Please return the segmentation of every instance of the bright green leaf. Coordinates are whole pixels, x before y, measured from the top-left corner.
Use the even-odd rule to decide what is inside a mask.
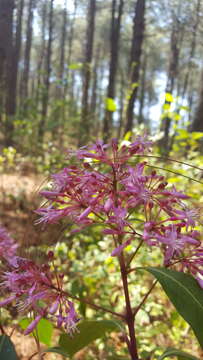
[[[99,321],[85,321],[81,322],[78,326],[78,332],[75,333],[73,337],[69,337],[71,336],[66,334],[61,334],[59,342],[60,348],[64,350],[68,353],[70,357],[72,356],[80,350],[88,345],[95,340],[99,338],[102,338],[107,333],[115,331],[120,331],[121,328],[119,323],[115,321],[106,320],[103,320]]]
[[[187,130],[183,129],[178,129],[178,131],[179,135],[175,137],[177,138],[175,139],[188,139],[190,136],[189,132]]]
[[[163,105],[163,110],[167,111],[168,110],[169,110],[171,105],[166,103]]]
[[[138,87],[139,85],[139,83],[137,82],[135,82],[131,84],[132,89],[134,89]]]
[[[171,93],[167,92],[165,95],[165,101],[170,102],[170,103],[174,101],[174,99]]]
[[[203,137],[203,132],[193,132],[191,133],[192,139],[197,140]]]
[[[0,336],[0,359],[3,360],[18,360],[18,357],[13,344],[9,337],[5,335],[1,335],[3,336]]]
[[[183,110],[189,112],[190,108],[187,106],[180,106],[180,110]]]
[[[165,360],[163,359],[171,357],[175,356],[179,360],[199,360],[199,359],[190,354],[183,351],[172,348],[168,348],[162,355],[163,356],[160,356],[158,360]]]
[[[82,69],[83,65],[82,63],[73,63],[68,66],[70,70],[78,70]]]
[[[193,330],[202,348],[203,348],[203,291],[196,280],[190,275],[182,272],[178,272],[174,270],[163,268],[158,268],[151,267],[145,269],[153,274],[160,283],[165,292],[181,316],[189,323]]]
[[[51,322],[49,320],[42,318],[39,322],[37,326],[37,330],[39,339],[40,342],[48,346],[50,346],[51,342],[51,339],[53,331],[53,326]],[[31,322],[31,319],[25,318],[19,322],[19,324],[23,330],[25,330]]]
[[[133,132],[129,131],[125,134],[124,139],[126,141],[127,141],[131,138],[132,134],[132,133]]]
[[[177,121],[181,120],[181,118],[182,118],[180,114],[176,113],[174,113],[174,120]]]
[[[115,99],[110,98],[106,98],[106,110],[107,110],[111,112],[117,111],[116,110],[116,104],[114,100]]]

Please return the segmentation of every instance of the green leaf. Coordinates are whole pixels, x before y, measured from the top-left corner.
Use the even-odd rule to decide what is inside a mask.
[[[197,140],[203,137],[203,132],[193,132],[191,133],[192,139]]]
[[[189,112],[190,108],[187,106],[181,106],[179,107],[181,111],[182,110]]]
[[[129,131],[125,133],[124,139],[125,141],[129,141],[129,140],[132,136],[132,131]]]
[[[176,356],[178,360],[199,360],[199,359],[190,354],[183,351],[172,348],[168,348],[159,358],[158,360],[162,360],[168,357]]]
[[[170,103],[174,101],[174,99],[171,93],[167,92],[165,95],[165,101],[170,102]]]
[[[69,65],[68,66],[70,70],[81,70],[83,66],[83,64],[81,63],[73,63]]]
[[[167,103],[166,102],[163,106],[163,110],[169,110],[171,105]]]
[[[106,98],[106,110],[107,110],[111,112],[117,111],[116,110],[116,104],[114,100],[115,99],[110,98]]]
[[[165,292],[181,316],[189,323],[193,330],[202,348],[203,348],[203,291],[197,282],[191,275],[180,272],[174,270],[163,268],[157,268],[151,267],[145,269],[153,274],[160,283]]]
[[[45,350],[44,349],[44,353],[50,352],[51,353],[56,353],[61,355],[65,357],[69,357],[69,354],[63,349],[59,347],[53,347],[49,348]]]
[[[1,336],[0,337],[0,359],[3,360],[18,360],[18,357],[16,353],[15,348],[12,342],[8,336],[7,335],[3,335]]]
[[[72,356],[80,350],[95,340],[99,338],[102,338],[106,333],[114,331],[120,331],[121,328],[119,323],[115,321],[106,320],[94,321],[89,321],[87,320],[82,322],[77,326],[78,330],[71,338],[71,336],[66,334],[62,334],[60,337],[59,344],[61,349],[65,350],[69,355],[70,356]]]
[[[51,339],[53,331],[53,326],[51,322],[49,320],[42,318],[39,322],[37,326],[37,332],[39,339],[40,342],[48,346],[50,346],[51,342]],[[31,322],[32,320],[27,318],[23,318],[19,323],[19,324],[23,330],[25,330]]]

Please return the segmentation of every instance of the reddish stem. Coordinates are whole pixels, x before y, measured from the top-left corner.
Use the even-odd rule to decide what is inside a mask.
[[[128,327],[129,333],[129,341],[127,341],[127,343],[130,355],[132,360],[139,360],[137,349],[137,345],[136,341],[134,324],[135,320],[135,319],[131,305],[129,293],[128,284],[128,278],[127,280],[128,273],[126,268],[125,261],[123,253],[120,254],[119,260],[121,275],[123,286],[124,293],[126,306],[126,312],[125,319]]]

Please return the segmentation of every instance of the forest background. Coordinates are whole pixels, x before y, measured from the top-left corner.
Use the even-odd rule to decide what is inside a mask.
[[[71,272],[72,288],[76,295],[88,293],[95,300],[106,276],[102,263],[111,272],[114,266],[112,261],[102,257],[97,247],[104,248],[102,235],[92,230],[78,236],[74,242],[68,231],[64,232],[56,226],[46,233],[32,224],[34,220],[33,210],[38,206],[37,188],[48,175],[66,164],[66,150],[91,143],[97,138],[106,141],[114,137],[122,141],[127,141],[144,132],[155,141],[159,162],[152,160],[153,167],[161,167],[164,175],[168,174],[168,181],[185,191],[194,198],[194,203],[203,199],[201,180],[203,175],[199,170],[166,160],[166,156],[201,166],[202,162],[203,112],[203,0],[195,0],[84,0],[0,0],[0,157],[1,205],[0,212],[1,222],[12,233],[23,247],[25,243],[31,255],[43,258],[44,251],[58,239],[57,250],[62,257],[58,265],[63,268],[65,259],[68,253],[75,270],[80,274],[79,278]],[[154,348],[166,347],[181,341],[185,347],[198,355],[199,351],[190,329],[174,309],[170,307],[159,289],[144,310],[140,319],[140,334],[144,327],[148,326],[148,339],[140,337],[144,357],[149,355]],[[100,339],[97,345],[93,345],[82,355],[82,359],[101,359],[113,352],[114,346],[123,356],[122,339],[114,335],[106,346]],[[102,288],[101,301],[105,304],[109,295],[110,283]],[[85,318],[89,314],[84,304],[80,310]],[[8,313],[3,312],[3,321],[9,325]],[[169,337],[164,335],[166,323],[171,330]],[[112,306],[118,303],[117,293],[112,300]],[[15,322],[17,314],[11,309],[12,316]],[[136,290],[141,294],[145,290],[144,286]],[[149,256],[144,253],[141,262]],[[100,272],[95,276],[98,266]],[[199,183],[192,181],[199,178]],[[188,336],[181,338],[183,333]]]

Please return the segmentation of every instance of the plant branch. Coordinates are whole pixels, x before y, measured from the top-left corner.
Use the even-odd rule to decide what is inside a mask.
[[[88,305],[96,310],[98,310],[109,313],[113,315],[122,318],[120,319],[124,319],[124,316],[122,314],[112,311],[111,310],[95,304],[83,298],[82,299],[63,290],[56,288],[58,287],[52,286],[52,288],[56,290],[56,291],[68,296],[69,297],[74,300],[81,302],[82,302]]]
[[[144,241],[145,240],[141,240],[134,253],[132,254],[127,263],[126,266],[128,268],[133,259],[136,255],[142,245]],[[128,271],[129,274],[131,271]]]
[[[158,281],[157,279],[156,282],[155,280],[151,287],[145,295],[141,302],[136,308],[133,314],[134,314],[135,317],[136,315],[141,308],[142,306],[145,302],[152,291],[153,289],[156,285]]]

